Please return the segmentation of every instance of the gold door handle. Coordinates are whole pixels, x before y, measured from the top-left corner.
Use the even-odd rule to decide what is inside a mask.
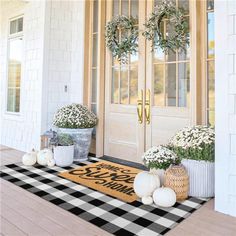
[[[146,91],[146,96],[145,105],[145,109],[146,123],[149,124],[150,124],[150,89],[149,89],[147,90]]]
[[[138,94],[137,107],[138,120],[141,125],[143,121],[143,90],[140,90]]]

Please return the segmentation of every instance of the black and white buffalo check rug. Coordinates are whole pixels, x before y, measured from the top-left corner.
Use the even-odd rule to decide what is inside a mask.
[[[135,201],[131,203],[127,203],[84,186],[80,185],[69,180],[58,177],[58,172],[60,172],[100,161],[94,157],[88,161],[75,163],[70,167],[65,168],[55,167],[46,167],[38,165],[28,167],[21,164],[12,164],[1,167],[1,177],[6,180],[60,207],[97,226],[107,231],[112,234],[125,236],[134,235],[141,235],[145,236],[162,235],[166,233],[204,204],[206,200],[194,198],[190,198],[180,203],[176,203],[172,208],[159,208],[154,205],[144,205],[139,201]]]

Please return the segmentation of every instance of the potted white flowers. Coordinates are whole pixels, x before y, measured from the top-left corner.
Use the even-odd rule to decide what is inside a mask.
[[[165,171],[170,165],[175,164],[179,164],[180,161],[176,154],[172,151],[167,148],[167,147],[160,145],[158,146],[154,146],[145,152],[142,158],[143,161],[145,166],[147,166],[150,170],[150,171],[158,174],[160,179],[161,185],[163,185],[164,181],[164,173]]]
[[[53,147],[54,153],[54,158],[56,165],[62,167],[69,166],[73,163],[74,149],[74,142],[71,136],[67,134],[59,134],[56,138],[55,142],[54,143],[54,149]]]
[[[70,104],[72,105],[67,105],[59,109],[55,114],[53,123],[58,129],[58,133],[63,133],[71,135],[74,141],[75,150],[74,151],[74,160],[83,161],[87,159],[91,142],[91,138],[93,127],[95,127],[97,123],[97,118],[95,114],[90,111],[84,106],[80,104]]]
[[[188,171],[190,184],[189,189],[189,195],[196,197],[214,197],[214,156],[215,148],[214,150],[215,140],[215,133],[213,128],[205,126],[195,126],[193,127],[187,127],[176,133],[176,135],[171,139],[170,144],[172,150],[182,159],[182,163]]]

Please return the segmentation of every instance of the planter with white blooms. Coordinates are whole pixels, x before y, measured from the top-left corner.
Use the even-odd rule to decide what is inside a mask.
[[[205,126],[194,126],[185,128],[180,131],[171,139],[170,144],[171,149],[182,159],[181,163],[184,165],[188,172],[189,178],[189,196],[200,197],[214,197],[214,173],[215,139],[215,133],[213,128]]]
[[[164,146],[160,145],[158,146],[154,146],[145,152],[142,158],[144,165],[148,167],[152,173],[158,174],[160,181],[161,186],[163,185],[164,181],[164,173],[165,171],[170,165],[175,164],[179,164],[180,160],[179,159],[175,153]]]
[[[54,150],[54,159],[57,166],[64,167],[69,166],[73,163],[74,149],[74,144],[73,140],[71,136],[67,134],[61,134],[57,135],[53,150]]]
[[[95,114],[87,109],[88,108],[80,104],[72,104],[63,107],[58,110],[55,115],[53,123],[58,129],[58,133],[69,134],[73,138],[74,142],[74,160],[81,161],[87,160],[90,146],[91,142],[92,132],[97,123],[97,118]]]

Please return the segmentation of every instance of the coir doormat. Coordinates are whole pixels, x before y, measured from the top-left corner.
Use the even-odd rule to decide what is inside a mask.
[[[55,167],[48,167],[37,165],[28,167],[21,164],[23,163],[6,165],[1,167],[1,178],[14,184],[65,210],[110,233],[119,236],[150,236],[163,235],[189,216],[206,202],[204,199],[194,198],[192,197],[182,202],[177,202],[173,207],[167,208],[161,208],[154,205],[145,205],[139,200],[128,203],[113,197],[63,178],[58,175],[59,173],[88,165],[100,161],[96,158],[92,158],[88,161],[75,163],[70,167],[65,168]]]
[[[138,169],[118,164],[106,161],[99,161],[101,162],[90,164],[85,166],[61,173],[58,175],[60,176],[78,183],[89,187],[109,195],[117,198],[126,202],[132,202],[138,199],[133,189],[133,184],[135,176],[142,170]]]

